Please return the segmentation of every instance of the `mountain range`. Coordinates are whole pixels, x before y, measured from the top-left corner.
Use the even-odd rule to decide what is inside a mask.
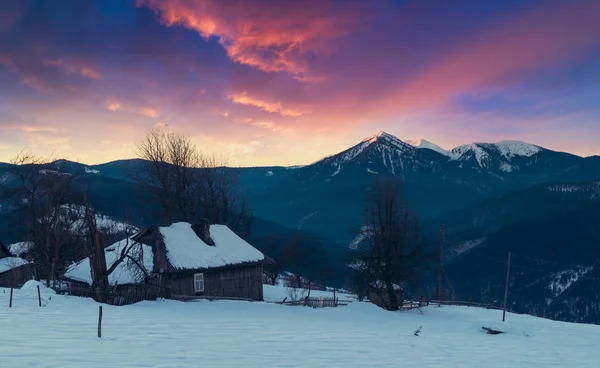
[[[533,313],[562,320],[600,323],[600,156],[583,157],[517,141],[465,144],[448,151],[427,140],[404,141],[384,132],[380,132],[343,151],[306,166],[278,167],[224,168],[236,174],[255,217],[251,240],[260,248],[273,239],[283,242],[299,233],[321,242],[326,250],[324,262],[342,272],[351,243],[363,225],[365,198],[375,176],[401,177],[407,202],[421,218],[424,236],[437,244],[441,224],[445,225],[444,263],[447,276],[443,287],[453,290],[459,298],[489,302],[501,300],[503,294],[507,252],[513,253],[509,300],[512,310]],[[91,166],[60,160],[54,163],[54,170],[82,174],[90,201],[102,214],[140,226],[158,221],[150,203],[142,200],[144,189],[131,178],[130,171],[143,164],[142,160],[124,160]],[[0,237],[4,243],[21,240],[13,221],[15,214],[5,207],[0,207]],[[0,180],[7,180],[8,164],[0,164]]]

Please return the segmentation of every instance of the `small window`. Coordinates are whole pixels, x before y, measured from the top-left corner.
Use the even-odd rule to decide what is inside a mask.
[[[204,292],[204,277],[203,273],[196,273],[198,274],[194,274],[194,289],[196,293],[200,293]]]

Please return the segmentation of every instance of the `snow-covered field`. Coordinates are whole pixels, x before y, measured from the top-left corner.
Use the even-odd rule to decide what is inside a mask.
[[[0,289],[0,368],[32,367],[54,367],[61,368],[84,367],[401,367],[579,367],[600,367],[600,326],[560,323],[528,316],[508,314],[506,323],[501,322],[501,312],[462,307],[427,307],[421,312],[388,312],[366,303],[355,302],[346,307],[315,309],[257,302],[209,301],[190,302],[156,301],[121,307],[104,306],[103,338],[96,338],[98,304],[89,299],[54,295],[43,291],[44,307],[37,307],[37,290],[31,286],[25,290],[15,290],[13,309],[8,307],[9,295],[7,289]],[[279,300],[285,293],[281,287],[265,287],[266,298]],[[498,328],[508,333],[494,336],[482,333],[481,326]],[[419,326],[423,326],[419,337],[412,334]]]

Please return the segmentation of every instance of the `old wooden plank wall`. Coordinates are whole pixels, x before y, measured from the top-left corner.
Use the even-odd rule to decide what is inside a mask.
[[[259,266],[250,266],[204,271],[204,296],[243,298],[254,300],[263,300],[263,289],[262,280],[263,268],[260,264]],[[193,274],[175,275],[163,276],[163,286],[170,288],[172,295],[192,296],[196,294],[194,288]]]
[[[27,264],[10,270],[2,273],[0,273],[0,287],[20,287],[35,276],[35,266],[32,264]]]

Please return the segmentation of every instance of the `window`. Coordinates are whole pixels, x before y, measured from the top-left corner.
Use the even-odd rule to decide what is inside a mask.
[[[204,277],[203,273],[196,273],[198,274],[194,274],[194,289],[196,293],[200,293],[204,292]]]

